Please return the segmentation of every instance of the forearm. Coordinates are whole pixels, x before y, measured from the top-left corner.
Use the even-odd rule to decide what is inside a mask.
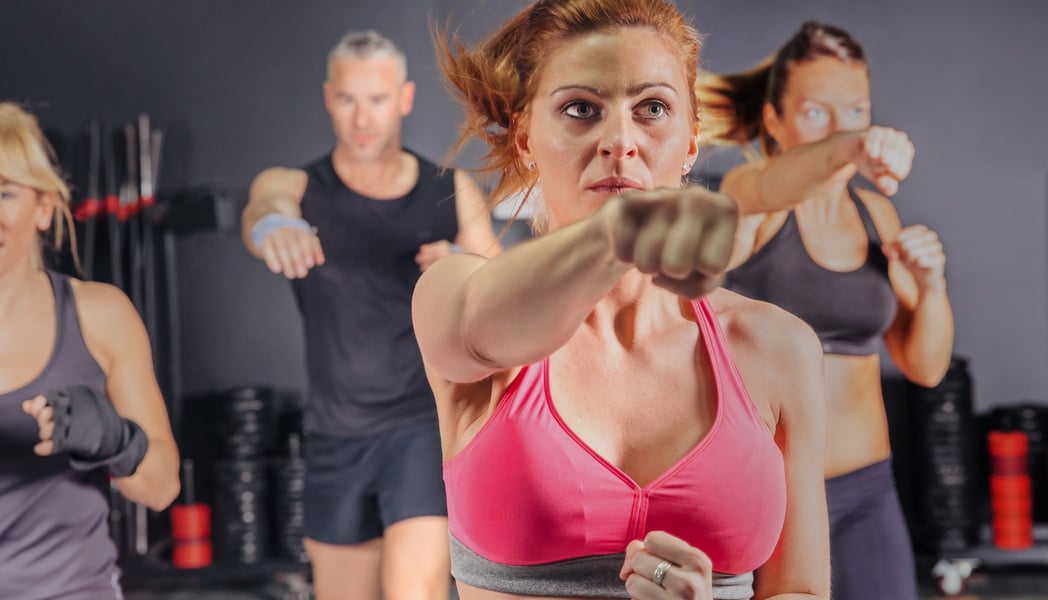
[[[134,502],[143,504],[156,511],[163,510],[176,498],[180,490],[178,450],[171,439],[149,440],[148,450],[133,476],[113,479],[123,496]]]
[[[928,387],[938,386],[948,369],[953,347],[954,327],[952,311],[945,288],[922,291],[917,304],[909,318],[900,340],[900,350],[901,358],[899,368],[912,382]]]
[[[273,214],[278,214],[293,218],[301,218],[301,205],[299,200],[278,192],[262,192],[256,193],[254,190],[248,204],[243,211],[241,219],[242,233],[242,239],[249,252],[261,259],[260,249],[256,248],[252,240],[252,230],[261,218]]]
[[[472,274],[465,284],[462,294],[463,305],[462,324],[463,339],[470,353],[496,368],[507,368],[531,363],[546,357],[566,342],[598,303],[631,267],[615,259],[599,215],[565,227],[544,237],[518,245],[491,260]]]
[[[782,154],[771,157],[752,175],[751,180],[740,185],[740,194],[732,194],[739,204],[741,215],[765,213],[788,209],[815,195],[819,188],[835,178],[842,176],[842,170],[852,164],[861,146],[861,138],[854,132],[841,132],[820,141],[802,145]]]

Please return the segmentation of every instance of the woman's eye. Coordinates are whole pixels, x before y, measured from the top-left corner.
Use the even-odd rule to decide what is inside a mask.
[[[811,108],[806,111],[806,117],[810,119],[819,119],[823,117],[825,113],[822,109],[815,108]]]
[[[641,108],[641,116],[649,118],[655,118],[662,117],[666,112],[668,108],[665,103],[657,101],[653,101],[644,104]]]
[[[564,113],[571,117],[584,119],[593,117],[596,113],[595,107],[591,104],[583,102],[574,102],[565,106]]]

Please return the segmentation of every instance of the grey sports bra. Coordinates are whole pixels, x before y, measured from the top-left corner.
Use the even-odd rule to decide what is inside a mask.
[[[849,193],[859,213],[868,241],[867,259],[858,269],[844,272],[830,270],[816,263],[808,253],[803,243],[794,212],[790,211],[781,229],[747,261],[726,275],[725,287],[746,296],[778,305],[799,317],[812,327],[822,343],[824,352],[829,354],[868,355],[877,353],[879,339],[892,323],[897,307],[897,301],[888,277],[888,261],[881,249],[881,241],[868,210],[850,187]]]

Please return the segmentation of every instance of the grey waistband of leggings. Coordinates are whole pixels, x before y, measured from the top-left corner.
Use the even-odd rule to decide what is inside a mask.
[[[484,559],[451,535],[451,552],[452,574],[457,580],[474,587],[500,592],[525,595],[591,598],[629,598],[623,582],[618,575],[625,557],[624,553],[585,557],[545,564],[523,566],[505,565]],[[749,572],[738,575],[713,573],[713,600],[750,600],[753,594],[753,573]]]

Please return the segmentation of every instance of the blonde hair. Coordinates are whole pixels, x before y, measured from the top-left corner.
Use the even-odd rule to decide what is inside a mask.
[[[452,89],[465,106],[466,116],[460,128],[460,136],[448,155],[453,156],[475,135],[490,146],[479,172],[496,175],[497,181],[488,199],[489,207],[525,189],[527,196],[537,182],[537,174],[522,164],[514,144],[515,133],[524,123],[528,106],[534,95],[537,76],[546,58],[560,43],[585,34],[613,29],[635,27],[648,29],[666,38],[676,50],[689,85],[693,124],[698,122],[698,103],[696,93],[697,62],[702,39],[695,29],[687,24],[679,11],[667,0],[538,0],[510,19],[475,48],[467,48],[454,34],[449,41],[447,29],[434,28],[433,37],[440,66]],[[542,230],[542,223],[533,223],[533,228]]]
[[[74,259],[79,270],[79,262],[75,252],[75,229],[70,208],[71,197],[69,189],[60,172],[54,151],[43,133],[35,116],[13,102],[0,102],[0,178],[51,196],[55,204],[53,225],[50,229],[55,249],[61,249],[67,225],[74,250]],[[36,251],[33,256],[34,268],[43,268],[43,251],[44,235],[38,238]]]

